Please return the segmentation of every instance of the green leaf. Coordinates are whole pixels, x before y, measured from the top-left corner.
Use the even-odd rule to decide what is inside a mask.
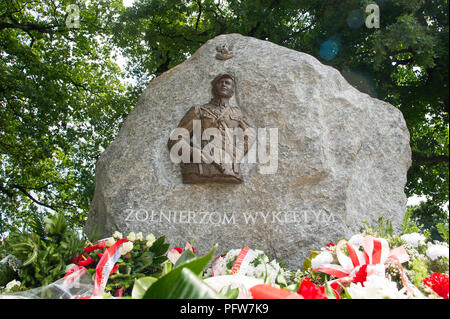
[[[157,281],[157,278],[149,276],[145,277],[135,280],[134,285],[132,291],[132,298],[137,299],[142,299],[145,293],[152,284]]]
[[[333,290],[328,283],[329,282],[325,282],[325,293],[328,299],[336,299],[336,297],[333,291]]]
[[[168,273],[163,276],[150,287],[144,295],[144,299],[154,299],[163,298],[167,295],[167,291],[173,287],[177,282],[183,269],[188,269],[196,275],[200,275],[204,269],[211,260],[212,259],[217,248],[217,243],[207,254],[201,257],[196,258],[186,262],[179,266],[174,268]]]
[[[196,257],[194,253],[190,250],[185,250],[178,259],[175,264],[175,267],[177,267],[186,262],[195,258]]]
[[[352,298],[345,287],[344,288],[344,295],[346,299],[352,299]]]
[[[166,290],[161,291],[161,294],[157,297],[168,299],[217,299],[224,298],[217,293],[194,273],[190,269],[183,267],[177,280],[173,286]]]
[[[227,299],[235,299],[238,297],[239,293],[239,288],[231,288],[231,286],[227,286],[227,287],[222,288],[219,292],[220,295]]]
[[[164,275],[168,273],[172,270],[173,264],[171,262],[167,262],[163,264],[162,274]]]
[[[33,249],[31,256],[23,263],[23,266],[26,266],[30,264],[36,259],[38,254],[38,250],[37,249]]]
[[[158,264],[159,265],[163,263],[167,260],[169,259],[165,256],[161,256],[156,258],[153,261],[154,264]]]
[[[281,272],[277,275],[276,282],[280,285],[285,287],[287,286],[287,282],[285,277],[281,274]]]
[[[443,224],[445,223],[440,223],[436,225],[436,227],[440,235],[444,241],[449,242],[449,235],[448,224],[447,227]]]
[[[319,253],[320,255],[320,251],[310,251],[310,257],[306,258],[303,264],[303,269],[306,270],[310,268],[311,268],[311,260],[315,258]]]
[[[149,248],[149,252],[151,252],[157,256],[164,255],[167,251],[170,245],[164,243],[165,239],[165,236],[162,236],[155,240],[155,241],[151,247]]]

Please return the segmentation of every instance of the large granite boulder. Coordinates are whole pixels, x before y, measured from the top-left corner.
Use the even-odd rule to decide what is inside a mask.
[[[219,36],[209,41],[186,61],[152,80],[143,93],[138,103],[128,116],[116,138],[98,160],[96,169],[95,192],[87,224],[87,230],[97,229],[106,237],[118,230],[126,234],[131,231],[164,235],[171,244],[181,246],[193,239],[198,253],[204,253],[215,243],[219,243],[219,251],[246,246],[262,250],[277,258],[283,258],[290,267],[299,267],[309,252],[339,238],[347,237],[358,231],[364,220],[374,224],[380,215],[392,219],[394,226],[399,226],[406,204],[404,190],[407,172],[411,162],[408,130],[401,112],[391,105],[362,93],[350,85],[336,69],[322,64],[315,57],[264,41],[236,34]],[[275,174],[261,174],[261,163],[240,164],[245,183],[236,185],[218,184],[183,184],[179,166],[170,160],[167,142],[170,135],[190,106],[207,103],[211,98],[211,80],[222,72],[234,75],[237,87],[232,103],[238,105],[255,128],[278,128],[278,166]],[[216,59],[216,46],[234,44],[234,57],[224,60]]]

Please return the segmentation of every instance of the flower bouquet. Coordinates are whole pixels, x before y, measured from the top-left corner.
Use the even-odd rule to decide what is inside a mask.
[[[348,241],[343,239],[336,244],[330,243],[318,251],[312,251],[310,257],[305,260],[303,270],[292,271],[284,269],[274,260],[270,260],[263,252],[246,249],[240,250],[230,250],[227,254],[217,257],[213,264],[206,272],[205,276],[231,276],[235,274],[261,279],[264,285],[247,288],[253,298],[294,298],[287,292],[296,293],[306,299],[402,299],[449,298],[448,256],[449,252],[448,242],[426,241],[427,236],[416,232],[407,233],[400,236],[384,233],[382,238],[375,228],[367,228],[363,231],[351,237]]]
[[[148,235],[144,238],[142,233],[137,233],[131,232],[125,239],[120,232],[116,231],[113,236],[102,240],[95,244],[91,244],[84,248],[83,252],[79,254],[72,260],[72,264],[67,267],[67,276],[83,267],[98,281],[102,273],[100,271],[106,268],[101,263],[102,259],[111,268],[108,274],[103,274],[108,283],[104,287],[104,291],[113,293],[114,296],[119,297],[131,294],[131,288],[136,279],[151,275],[157,276],[162,270],[162,264],[168,259],[165,255],[170,245],[164,242],[165,236],[156,239],[152,233]],[[116,248],[110,255],[103,258],[105,253],[110,252]]]
[[[427,233],[419,233],[416,228],[409,229],[400,235],[394,235],[391,227],[379,223],[378,227],[367,227],[348,239],[342,239],[311,252],[301,269],[291,270],[262,251],[244,246],[240,249],[232,249],[216,256],[217,244],[204,256],[197,256],[192,243],[186,243],[185,248],[177,247],[170,249],[163,236],[157,239],[151,233],[144,238],[142,233],[131,232],[126,238],[119,232],[94,244],[90,243],[72,259],[64,277],[43,288],[37,288],[40,296],[54,289],[79,291],[83,298],[123,297],[128,298],[173,298],[194,299],[198,298],[317,299],[449,299],[449,254],[448,235],[443,235],[444,241],[431,241]],[[6,292],[18,291],[19,281],[10,281],[5,288]],[[10,264],[15,265],[10,257],[3,262],[3,267]],[[74,284],[84,283],[82,289],[75,290]],[[38,294],[21,292],[23,296],[35,296]],[[59,294],[47,293],[47,297]],[[66,294],[71,298],[78,296]]]

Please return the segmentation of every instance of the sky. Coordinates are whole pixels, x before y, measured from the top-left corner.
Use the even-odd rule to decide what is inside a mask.
[[[133,4],[135,0],[123,0],[123,2],[124,6],[128,6],[127,7],[132,5]]]

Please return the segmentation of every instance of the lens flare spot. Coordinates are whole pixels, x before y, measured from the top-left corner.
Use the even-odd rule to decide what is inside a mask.
[[[321,45],[319,51],[319,56],[323,59],[327,61],[331,60],[336,57],[339,51],[339,46],[337,42],[333,40],[325,40]]]
[[[357,29],[364,25],[365,21],[365,17],[363,11],[359,9],[357,9],[349,12],[349,13],[346,20],[348,26],[352,29]]]

